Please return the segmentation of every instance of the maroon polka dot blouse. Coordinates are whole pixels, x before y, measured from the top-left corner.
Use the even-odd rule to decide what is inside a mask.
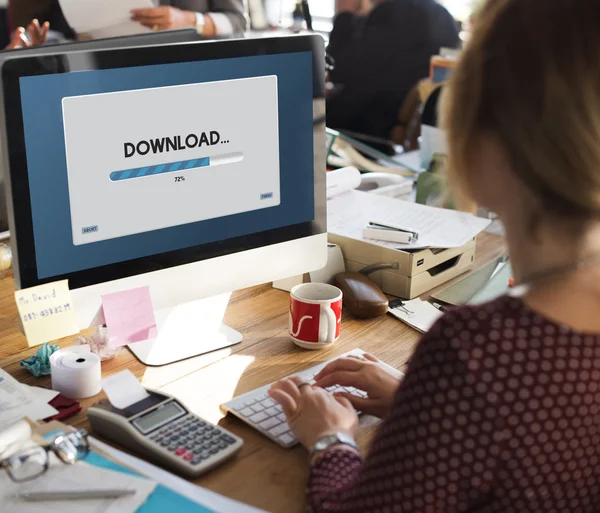
[[[486,305],[458,308],[441,318],[419,344],[387,418],[381,424],[365,461],[349,450],[336,449],[318,458],[313,465],[308,487],[309,509],[315,512],[390,513],[451,512],[600,512],[600,334],[579,333],[549,320],[531,310],[519,298],[503,297]]]

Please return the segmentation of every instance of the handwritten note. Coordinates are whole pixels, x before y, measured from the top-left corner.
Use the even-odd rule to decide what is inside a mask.
[[[75,313],[67,280],[61,281],[20,290],[15,292],[15,298],[26,338],[30,347],[78,333],[79,329],[76,320]]]
[[[127,290],[102,296],[103,311],[110,338],[109,340],[113,347],[117,347],[157,337],[157,330],[153,307],[148,286],[135,289]]]

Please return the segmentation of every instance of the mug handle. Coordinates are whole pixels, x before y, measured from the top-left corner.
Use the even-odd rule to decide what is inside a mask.
[[[337,328],[337,321],[336,316],[332,309],[327,305],[322,307],[327,318],[327,338],[325,342],[329,344],[335,342],[335,336]]]

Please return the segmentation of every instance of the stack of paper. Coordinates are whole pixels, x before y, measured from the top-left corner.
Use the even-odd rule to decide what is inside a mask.
[[[47,401],[28,387],[20,383],[11,376],[4,370],[0,369],[0,431],[5,428],[15,423],[24,417],[28,417],[33,420],[38,420],[53,416],[59,413],[56,409],[46,403]]]
[[[476,217],[470,214],[451,210],[432,207],[390,197],[376,195],[354,190],[328,200],[328,232],[336,235],[367,242],[391,249],[450,248],[463,246],[489,225],[490,220]],[[410,244],[402,244],[363,238],[363,231],[369,222],[378,224],[396,226],[418,232],[418,240]]]

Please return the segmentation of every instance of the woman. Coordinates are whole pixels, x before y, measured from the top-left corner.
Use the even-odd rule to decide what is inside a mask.
[[[485,305],[459,308],[445,315],[420,342],[400,387],[397,376],[388,375],[372,357],[365,361],[346,359],[331,364],[317,376],[317,385],[353,385],[368,392],[368,399],[332,396],[295,378],[273,386],[271,396],[280,402],[298,439],[308,448],[321,441],[313,457],[307,497],[313,512],[376,512],[595,512],[600,511],[600,200],[600,6],[599,0],[491,0],[485,4],[444,99],[443,118],[449,142],[449,180],[456,194],[493,210],[503,221],[519,296],[503,297]],[[364,462],[345,435],[353,435],[358,420],[353,407],[384,418]]]

